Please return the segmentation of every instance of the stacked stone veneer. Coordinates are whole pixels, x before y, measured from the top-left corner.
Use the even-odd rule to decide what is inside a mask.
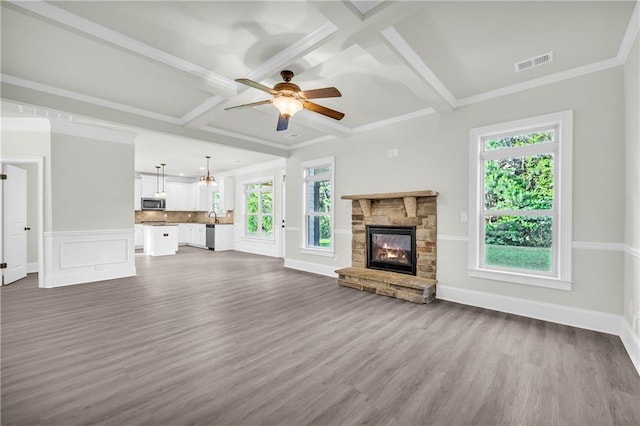
[[[437,250],[436,246],[437,232],[437,208],[436,201],[438,193],[434,191],[415,191],[396,193],[353,195],[342,196],[342,199],[352,199],[352,267],[338,270],[338,283],[343,286],[393,297],[417,303],[429,303],[435,299],[436,271]],[[366,229],[367,225],[398,226],[416,226],[417,271],[416,276],[366,268]]]

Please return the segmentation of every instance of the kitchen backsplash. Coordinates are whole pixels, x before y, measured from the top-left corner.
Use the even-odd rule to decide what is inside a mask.
[[[189,211],[155,211],[145,210],[143,211],[135,211],[135,223],[139,223],[151,221],[164,221],[172,223],[214,223],[214,217],[208,217],[207,212]],[[226,215],[222,214],[217,217],[220,224],[234,224],[234,216],[232,211],[228,211]]]

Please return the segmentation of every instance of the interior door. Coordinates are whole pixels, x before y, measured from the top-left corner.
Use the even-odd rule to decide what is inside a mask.
[[[4,216],[3,229],[4,262],[8,265],[3,271],[3,285],[9,284],[25,277],[27,273],[27,197],[27,172],[23,169],[5,163],[4,169],[7,179],[3,181],[4,186],[3,195]]]

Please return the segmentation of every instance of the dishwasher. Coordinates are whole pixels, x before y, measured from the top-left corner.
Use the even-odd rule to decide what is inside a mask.
[[[206,224],[206,245],[209,250],[215,250],[215,224]]]

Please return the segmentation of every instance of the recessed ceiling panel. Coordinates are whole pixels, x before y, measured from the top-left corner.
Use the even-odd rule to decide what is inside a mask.
[[[55,5],[118,32],[228,78],[242,77],[268,59],[326,22],[322,16],[304,2],[250,1],[213,1],[173,2],[169,1],[137,2],[93,2],[55,2]]]
[[[590,2],[533,2],[431,2],[419,13],[395,25],[397,30],[456,98],[462,98],[615,57],[617,53],[634,6],[634,2]],[[514,71],[513,63],[547,53],[553,51],[553,62],[518,73]]]
[[[2,7],[2,73],[67,90],[112,101],[179,118],[206,100],[211,95],[203,90],[202,85],[196,78],[147,59],[115,48],[44,21],[8,7]]]
[[[342,97],[313,100],[319,104],[343,112],[346,116],[338,123],[349,128],[353,128],[398,116],[429,107],[422,100],[418,98],[410,88],[392,74],[387,67],[381,64],[358,45],[354,45],[338,54],[328,59],[315,67],[296,76],[295,81],[303,90],[331,86],[335,87],[341,92]]]

